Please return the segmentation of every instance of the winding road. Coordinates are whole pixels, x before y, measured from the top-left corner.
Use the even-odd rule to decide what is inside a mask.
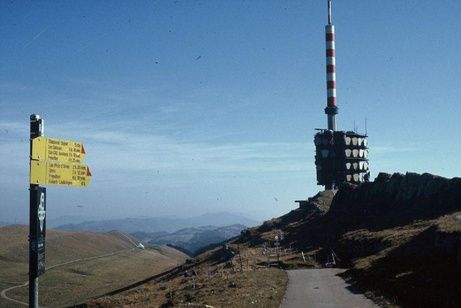
[[[363,295],[358,293],[345,283],[345,281],[336,275],[346,270],[340,269],[333,269],[330,268],[326,269],[288,270],[288,284],[286,293],[280,308],[297,308],[301,307],[318,308],[332,307],[339,308],[372,308],[379,307]]]

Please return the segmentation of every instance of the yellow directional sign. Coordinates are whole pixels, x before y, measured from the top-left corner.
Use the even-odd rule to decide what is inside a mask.
[[[45,184],[64,185],[86,187],[90,181],[92,176],[90,171],[87,165],[81,164],[63,162],[53,161],[43,161],[31,160],[30,181],[31,184]]]
[[[82,143],[77,142],[51,138],[41,137],[36,138],[32,139],[32,159],[37,160],[50,160],[55,161],[66,162],[81,163],[84,159],[85,155],[85,151]]]

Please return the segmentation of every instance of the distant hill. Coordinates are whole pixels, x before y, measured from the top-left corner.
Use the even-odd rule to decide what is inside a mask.
[[[166,246],[162,246],[155,249],[136,249],[135,244],[140,243],[136,239],[116,231],[104,233],[78,232],[72,232],[48,229],[46,240],[46,271],[40,278],[40,300],[42,305],[52,307],[73,305],[95,296],[99,296],[113,290],[147,278],[165,271],[185,262],[188,256],[177,250]],[[25,225],[11,225],[0,228],[0,291],[13,286],[23,284],[28,278],[28,235],[29,227]],[[27,303],[27,287],[18,287],[6,293],[10,297]],[[0,307],[17,307],[17,305],[0,297]]]
[[[138,232],[131,235],[155,245],[168,244],[185,250],[193,254],[200,249],[211,244],[219,243],[239,235],[241,231],[246,228],[244,225],[236,224],[224,227],[206,226],[187,228],[182,229],[172,233],[161,232],[149,233]]]
[[[198,216],[187,218],[176,217],[172,216],[144,218],[131,218],[107,220],[100,220],[90,221],[74,224],[63,224],[56,227],[56,229],[71,231],[82,231],[105,232],[112,230],[117,230],[125,233],[146,232],[144,233],[165,232],[175,232],[181,229],[212,225],[220,227],[238,224],[250,227],[258,224],[258,221],[253,220],[237,214],[222,212],[210,213]]]
[[[47,265],[51,265],[62,262],[74,257],[79,258],[106,253],[118,250],[133,248],[134,246],[131,241],[119,232],[99,233],[81,232],[77,233],[48,229],[46,239],[46,245]],[[28,263],[28,237],[29,227],[26,225],[11,225],[0,228],[0,262],[5,260],[23,263]]]
[[[83,222],[92,221],[104,220],[104,217],[94,216],[77,216],[70,215],[66,216],[61,216],[54,218],[47,218],[47,226],[50,228],[55,228],[61,225],[74,224],[78,224]]]

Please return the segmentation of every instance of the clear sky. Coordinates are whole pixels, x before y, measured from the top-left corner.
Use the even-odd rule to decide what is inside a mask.
[[[179,0],[175,1],[0,1],[0,221],[26,221],[28,214],[28,192],[29,114],[40,113],[45,119],[45,136],[83,141],[94,178],[87,189],[48,186],[48,216],[77,215],[112,217],[174,215],[187,216],[216,211],[240,212],[254,218],[265,219],[284,213],[295,207],[294,200],[306,198],[321,189],[315,181],[313,129],[326,127],[325,57],[324,26],[326,22],[326,0],[282,1]],[[367,117],[372,178],[380,172],[429,172],[448,177],[460,176],[461,88],[461,0],[333,0],[333,21],[336,26],[338,129],[351,130],[355,124],[362,133]]]

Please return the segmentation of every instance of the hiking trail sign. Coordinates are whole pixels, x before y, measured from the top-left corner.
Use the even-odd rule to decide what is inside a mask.
[[[40,184],[47,185],[45,184],[62,185],[84,187],[88,186],[92,176],[88,166],[84,164],[79,164],[54,161],[41,161],[31,160],[31,167],[30,184]]]
[[[85,152],[83,144],[78,142],[45,137],[41,136],[32,139],[32,143],[30,167],[30,184],[43,184],[62,185],[82,187],[88,186],[92,176],[89,167],[82,163],[85,156]]]
[[[44,120],[37,114],[30,115],[30,162],[29,193],[30,197],[29,222],[29,307],[38,308],[38,277],[45,272],[46,216],[46,188],[41,186],[50,184],[80,187],[86,187],[89,183],[92,177],[89,167],[82,163],[85,157],[85,150],[83,144],[79,142],[50,138],[43,136],[44,130]]]
[[[83,144],[79,142],[50,138],[42,137],[38,137],[33,139],[32,144],[32,160],[49,160],[65,162],[76,163],[82,163],[85,156],[85,152]]]

